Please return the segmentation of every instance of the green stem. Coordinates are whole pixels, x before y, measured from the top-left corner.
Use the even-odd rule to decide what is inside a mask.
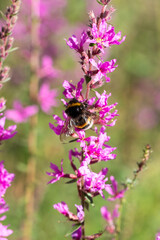
[[[81,183],[81,204],[83,208],[84,214],[85,212],[85,202],[84,187],[84,179],[82,176]],[[85,240],[85,213],[84,216],[84,220],[81,225],[82,233],[82,240]],[[84,157],[83,154],[83,148],[82,150],[82,162]]]
[[[121,229],[121,227],[122,213],[124,201],[123,197],[122,199],[120,199],[119,215],[119,218],[118,216],[116,227],[115,240],[119,240]]]

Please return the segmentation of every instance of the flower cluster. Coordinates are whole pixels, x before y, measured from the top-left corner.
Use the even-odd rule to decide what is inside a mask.
[[[96,18],[93,12],[89,13],[90,22],[89,24],[90,28],[86,31],[83,31],[79,41],[75,35],[74,35],[66,41],[67,45],[74,50],[80,55],[80,63],[85,76],[80,79],[76,85],[66,80],[64,81],[63,85],[64,89],[63,94],[65,98],[62,101],[66,109],[63,113],[63,119],[56,115],[52,115],[56,123],[49,123],[50,128],[59,136],[63,143],[70,140],[79,142],[81,148],[81,152],[77,148],[69,151],[69,160],[73,173],[66,173],[63,168],[63,159],[61,162],[61,170],[52,162],[50,166],[53,171],[46,173],[53,178],[48,183],[54,183],[62,178],[69,178],[71,183],[76,182],[79,196],[81,200],[81,208],[83,212],[83,217],[81,220],[77,217],[69,212],[67,205],[64,202],[53,205],[57,210],[71,220],[76,219],[80,226],[72,235],[72,239],[97,239],[102,233],[97,233],[89,236],[85,236],[84,229],[84,207],[89,204],[87,202],[93,203],[93,198],[99,195],[103,198],[107,195],[109,201],[113,201],[119,198],[122,198],[126,189],[118,191],[117,183],[113,176],[109,180],[107,176],[108,172],[108,168],[104,168],[98,173],[92,171],[91,166],[96,163],[104,161],[108,161],[116,158],[114,151],[116,148],[108,145],[110,138],[105,131],[107,127],[114,126],[118,115],[116,108],[117,103],[109,104],[108,100],[111,94],[107,94],[105,90],[100,94],[98,91],[94,91],[94,96],[90,97],[90,91],[101,87],[104,83],[110,81],[109,73],[113,72],[116,68],[116,58],[106,62],[102,58],[106,49],[113,45],[120,45],[125,39],[125,37],[121,37],[121,32],[115,33],[114,27],[107,23],[110,19],[110,15],[113,10],[113,8],[108,9],[107,6],[108,0],[103,6],[100,16]],[[109,224],[109,232],[113,234],[114,230],[113,218],[118,217],[118,209],[117,206],[112,216],[104,206],[102,209],[102,214]],[[88,136],[87,128],[93,130],[93,136]]]
[[[3,85],[3,83],[9,80],[9,67],[5,66],[4,65],[4,61],[8,55],[10,51],[13,51],[12,47],[14,39],[12,36],[12,32],[17,20],[17,16],[20,6],[20,0],[12,0],[12,3],[10,7],[8,7],[6,12],[4,15],[4,20],[1,27],[0,36],[0,89]],[[10,187],[12,182],[14,178],[14,174],[8,172],[4,167],[4,162],[0,160],[0,215],[1,213],[0,220],[0,239],[5,240],[7,240],[7,237],[12,234],[13,231],[10,229],[8,229],[9,225],[4,225],[3,226],[2,221],[6,219],[6,216],[1,214],[3,214],[9,210],[9,208],[4,199],[4,196],[8,187]],[[4,140],[7,140],[13,137],[17,132],[15,131],[16,129],[16,125],[12,125],[5,128],[6,116],[3,116],[3,113],[0,113],[0,143],[1,145]],[[0,100],[0,112],[2,112],[5,108],[5,104],[6,102],[5,98],[2,97]]]
[[[4,167],[3,161],[1,161],[0,164],[0,214],[4,214],[5,212],[9,210],[9,208],[5,201],[3,197],[7,189],[7,188],[11,186],[11,182],[12,182],[14,178],[14,174],[12,174],[8,173],[6,169]],[[0,222],[0,239],[7,239],[4,237],[8,237],[13,231],[7,228],[9,227],[4,225]],[[0,217],[0,221],[2,221],[6,219],[6,216],[4,215]]]

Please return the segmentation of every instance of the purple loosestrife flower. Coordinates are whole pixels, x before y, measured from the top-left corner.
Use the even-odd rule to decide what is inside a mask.
[[[30,117],[34,115],[38,112],[38,107],[35,105],[33,105],[25,107],[22,106],[21,102],[16,100],[17,101],[14,101],[13,105],[13,109],[10,109],[5,112],[5,114],[6,118],[13,121],[17,123],[20,123],[28,121],[29,117]]]
[[[118,184],[116,180],[115,182],[115,179],[112,175],[110,178],[112,185],[111,191],[108,193],[114,197],[109,197],[108,199],[109,201],[113,201],[119,198],[123,198],[124,196],[125,191],[126,193],[127,188],[124,189],[120,191],[118,191]]]
[[[107,24],[105,19],[102,19],[101,23],[100,24],[98,28],[96,23],[93,23],[92,26],[91,32],[90,36],[90,39],[87,40],[87,42],[94,44],[96,44],[99,49],[103,52],[104,52],[103,48],[105,48],[115,44],[116,45],[118,45],[122,43],[125,39],[125,37],[124,36],[121,40],[121,32],[119,32],[116,34],[115,34],[113,26]]]
[[[86,32],[83,31],[81,35],[80,44],[78,41],[75,35],[72,35],[71,39],[70,37],[68,41],[65,39],[67,44],[70,48],[75,50],[80,53],[82,53],[84,51],[83,46],[87,40],[88,38],[88,34],[87,36]]]
[[[119,207],[118,203],[115,207],[115,210],[114,208],[112,215],[110,211],[107,210],[109,209],[105,206],[102,207],[101,210],[102,217],[106,220],[107,224],[106,228],[107,232],[110,232],[108,233],[113,234],[115,231],[115,226],[114,219],[119,217],[119,213],[118,211]]]
[[[83,149],[85,155],[89,155],[91,159],[90,164],[91,164],[102,161],[106,161],[117,158],[116,157],[116,154],[112,154],[112,152],[117,148],[113,148],[106,144],[110,139],[110,137],[103,131],[105,131],[105,127],[101,127],[99,134],[97,133],[97,137],[96,136],[92,136],[87,138],[84,138],[84,135],[79,135],[80,139],[79,140],[77,140],[81,142],[81,146]],[[87,142],[88,144],[84,143]],[[96,133],[97,131],[96,129]]]
[[[5,201],[1,196],[0,199],[0,215],[3,214],[9,210],[9,208]],[[1,216],[0,219],[0,221],[2,221],[6,219],[6,216]]]
[[[4,167],[3,161],[1,161],[0,164],[0,214],[2,214],[9,210],[9,208],[5,201],[2,197],[3,197],[8,187],[11,186],[11,182],[12,182],[14,178],[14,174],[10,173],[8,173],[6,169]],[[8,226],[4,226],[1,222],[0,224],[0,240],[6,240],[8,239],[4,237],[7,237],[12,234],[13,231],[9,229],[8,230]],[[0,219],[0,221],[2,221],[6,219],[6,216],[1,216]]]
[[[47,174],[54,178],[48,183],[53,183],[63,178],[68,178],[72,179],[68,183],[77,183],[77,189],[81,201],[81,205],[75,205],[77,208],[77,216],[70,212],[65,202],[62,202],[54,205],[54,207],[71,221],[76,221],[82,225],[72,233],[72,239],[80,240],[81,239],[95,239],[101,236],[103,232],[97,233],[89,236],[85,236],[84,215],[84,207],[89,208],[89,203],[92,204],[95,196],[99,195],[104,198],[106,193],[112,195],[112,199],[121,198],[126,190],[118,192],[115,180],[111,178],[112,184],[108,184],[108,177],[106,176],[108,172],[108,168],[103,168],[98,173],[92,171],[91,164],[94,164],[98,162],[111,160],[116,158],[116,155],[112,152],[116,149],[108,145],[110,138],[105,132],[106,127],[115,125],[117,113],[116,107],[117,103],[109,105],[107,100],[112,94],[106,94],[106,90],[101,94],[96,91],[93,91],[94,96],[90,97],[90,91],[103,85],[103,79],[105,78],[107,83],[110,79],[108,73],[113,72],[117,66],[115,58],[110,61],[104,61],[102,58],[105,48],[109,47],[112,45],[118,45],[124,41],[125,37],[121,38],[121,34],[120,32],[116,34],[113,27],[106,22],[110,19],[110,15],[113,9],[107,10],[106,6],[109,1],[106,0],[99,16],[95,17],[94,13],[90,12],[89,16],[90,20],[89,25],[91,29],[86,32],[82,32],[80,41],[78,41],[76,36],[74,35],[66,41],[67,45],[80,54],[80,62],[84,76],[76,85],[65,80],[63,84],[64,89],[63,94],[66,99],[61,99],[65,107],[62,118],[56,115],[52,115],[56,122],[54,126],[51,122],[49,125],[52,130],[58,135],[63,143],[63,136],[68,137],[73,137],[71,141],[75,141],[80,143],[81,151],[76,148],[69,151],[69,159],[72,170],[75,174],[64,173],[61,161],[61,170],[55,164],[51,164],[51,169],[54,172]],[[118,212],[116,207],[112,214],[108,212],[108,208],[103,208],[102,212],[108,224],[108,231],[112,234],[115,230],[115,225],[113,221],[114,218],[118,217]],[[87,130],[90,129],[94,132],[94,136],[88,136]],[[99,128],[93,125],[99,125]],[[86,87],[84,87],[84,83],[86,83]]]
[[[81,240],[82,234],[82,230],[80,226],[79,228],[75,230],[72,234],[72,240]]]
[[[76,205],[75,205],[77,209],[77,215],[74,214],[70,212],[68,207],[66,203],[64,202],[60,202],[62,203],[54,204],[53,207],[66,217],[70,220],[72,221],[81,222],[82,222],[84,218],[84,214],[82,206]]]
[[[7,171],[4,167],[3,161],[1,161],[0,164],[0,197],[1,197],[5,194],[6,190],[10,185],[11,187],[11,182],[12,182],[14,178],[14,174],[11,173],[11,174],[7,172]]]
[[[6,140],[11,138],[18,132],[15,132],[16,128],[16,125],[12,125],[10,126],[6,129],[4,129],[6,117],[1,117],[0,120],[0,142],[4,140]]]
[[[9,236],[14,232],[10,229],[7,228],[10,226],[5,226],[0,223],[0,240],[7,240],[6,236],[7,237]]]
[[[54,171],[51,173],[47,172],[47,173],[49,176],[53,176],[54,178],[50,181],[47,183],[54,183],[59,180],[60,180],[60,178],[64,176],[63,167],[62,168],[63,163],[63,159],[61,162],[61,170],[59,170],[59,169],[55,164],[51,163],[50,164],[50,168]]]
[[[54,89],[50,90],[50,87],[48,83],[43,83],[40,89],[38,97],[38,100],[40,104],[42,111],[43,111],[48,114],[51,112],[51,108],[57,106],[58,104],[55,98],[57,97],[58,93],[56,89]]]
[[[112,119],[116,116],[118,116],[117,111],[116,109],[114,112],[111,112],[112,108],[113,110],[117,104],[117,103],[110,105],[108,105],[108,99],[111,95],[112,94],[107,95],[105,90],[102,94],[100,94],[97,92],[96,91],[96,95],[98,99],[95,104],[95,108],[99,108],[100,109],[99,114],[99,118],[96,123],[99,124],[107,126],[114,126],[116,121]]]
[[[56,135],[60,135],[65,123],[66,122],[59,117],[60,116],[54,115],[53,114],[53,119],[57,121],[56,122],[57,126],[56,126],[51,123],[49,123],[49,127],[54,131]],[[64,112],[63,116],[66,121],[68,120],[66,119],[68,119],[66,114]]]
[[[109,83],[110,79],[109,76],[108,78],[106,74],[114,71],[115,69],[118,65],[114,66],[116,62],[116,59],[114,59],[109,62],[110,61],[104,62],[104,63],[100,61],[97,64],[96,61],[93,59],[91,59],[89,60],[92,65],[97,69],[97,73],[94,77],[93,82],[92,80],[92,84],[96,84],[95,83],[100,81],[102,78],[104,76],[106,80],[107,83],[108,81]]]
[[[104,177],[107,175],[108,169],[106,168],[102,169],[98,174],[91,171],[90,171],[88,167],[84,165],[80,165],[82,166],[78,169],[78,177],[80,178],[77,183],[78,183],[79,187],[81,184],[81,177],[83,176],[84,185],[84,189],[83,190],[90,193],[94,196],[99,195],[99,194],[104,198],[103,190],[110,191],[110,186],[107,184],[104,183],[109,179]]]
[[[70,99],[75,98],[79,100],[79,101],[82,100],[80,101],[84,100],[84,98],[82,94],[82,92],[84,80],[82,77],[79,82],[77,84],[77,86],[76,86],[65,80],[63,83],[63,87],[66,89],[63,91],[63,96],[64,94],[65,98]]]

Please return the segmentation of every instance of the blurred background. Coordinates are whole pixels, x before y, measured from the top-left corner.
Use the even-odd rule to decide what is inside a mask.
[[[111,137],[110,145],[117,148],[116,152],[117,156],[116,160],[99,165],[98,169],[105,166],[109,167],[109,175],[114,175],[120,184],[128,177],[132,177],[133,171],[136,167],[136,163],[142,158],[144,146],[150,143],[153,153],[146,169],[139,175],[137,186],[126,194],[126,202],[124,206],[121,240],[150,240],[155,239],[155,234],[160,228],[160,124],[160,69],[159,65],[160,53],[160,1],[138,0],[112,0],[111,4],[117,10],[113,13],[111,22],[115,27],[115,32],[122,31],[122,36],[126,35],[126,40],[119,46],[112,46],[107,53],[106,60],[117,59],[118,68],[110,75],[111,81],[98,90],[102,93],[104,89],[112,95],[110,103],[118,102],[117,108],[120,115],[115,126],[106,130]],[[61,240],[71,230],[71,224],[51,206],[57,202],[65,201],[73,212],[75,212],[74,204],[79,204],[75,185],[68,185],[62,180],[52,185],[46,185],[50,178],[46,173],[49,169],[50,161],[60,166],[60,161],[64,157],[64,168],[70,172],[67,154],[68,150],[78,146],[76,142],[64,145],[49,127],[49,122],[53,122],[52,113],[62,116],[63,105],[60,100],[62,96],[62,80],[72,80],[75,84],[83,75],[79,63],[78,55],[66,45],[64,38],[68,39],[73,34],[79,36],[88,23],[88,12],[93,9],[96,13],[100,12],[101,6],[94,0],[45,0],[43,4],[43,11],[41,11],[39,57],[41,70],[44,70],[45,61],[46,57],[51,64],[50,74],[46,73],[40,77],[40,86],[45,80],[58,92],[57,105],[49,115],[39,110],[37,130],[37,148],[35,180],[34,208],[33,240],[44,239],[52,239]],[[26,180],[29,155],[28,150],[28,135],[30,130],[29,123],[18,124],[18,134],[12,139],[3,144],[1,148],[1,160],[5,160],[5,166],[9,172],[15,173],[15,179],[11,188],[7,190],[6,200],[10,207],[7,217],[6,224],[10,224],[14,232],[9,239],[23,240],[23,227],[25,223]],[[14,100],[18,99],[25,105],[33,104],[30,99],[29,94],[30,79],[33,74],[30,67],[29,58],[33,51],[30,33],[33,22],[31,18],[31,0],[23,0],[18,22],[14,31],[15,40],[14,45],[18,50],[10,54],[5,63],[11,67],[11,81],[5,84],[0,93],[7,99],[7,108],[10,109]],[[95,205],[86,215],[87,235],[91,234],[102,229],[106,225],[100,214],[100,207],[109,203],[98,196],[95,200]],[[10,1],[0,0],[0,9],[4,12]],[[105,234],[99,239],[106,239]],[[12,121],[6,123],[11,126]]]

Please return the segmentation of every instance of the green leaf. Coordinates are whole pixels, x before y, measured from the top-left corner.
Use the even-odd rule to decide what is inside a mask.
[[[90,43],[89,46],[92,47],[96,45],[95,43]]]
[[[86,191],[84,194],[87,202],[91,204],[91,206],[95,206],[93,202],[93,199],[91,194],[90,193],[86,193]]]
[[[74,224],[74,230],[71,232],[66,234],[65,237],[66,237],[70,236],[73,232],[77,230],[81,225],[80,223],[76,223],[78,224]]]
[[[87,85],[91,80],[91,77],[87,75],[85,75],[85,80]]]
[[[75,183],[77,180],[78,179],[73,179],[67,182],[65,183],[68,184]]]
[[[0,14],[2,18],[6,21],[6,17],[4,13],[1,11],[0,10]]]
[[[20,48],[16,47],[14,48],[12,48],[7,51],[9,53],[10,53],[17,50],[18,49]]]
[[[4,83],[10,80],[12,78],[9,77],[0,82],[3,83]]]
[[[96,0],[98,4],[99,3],[101,5],[105,5],[103,3],[98,0]]]

